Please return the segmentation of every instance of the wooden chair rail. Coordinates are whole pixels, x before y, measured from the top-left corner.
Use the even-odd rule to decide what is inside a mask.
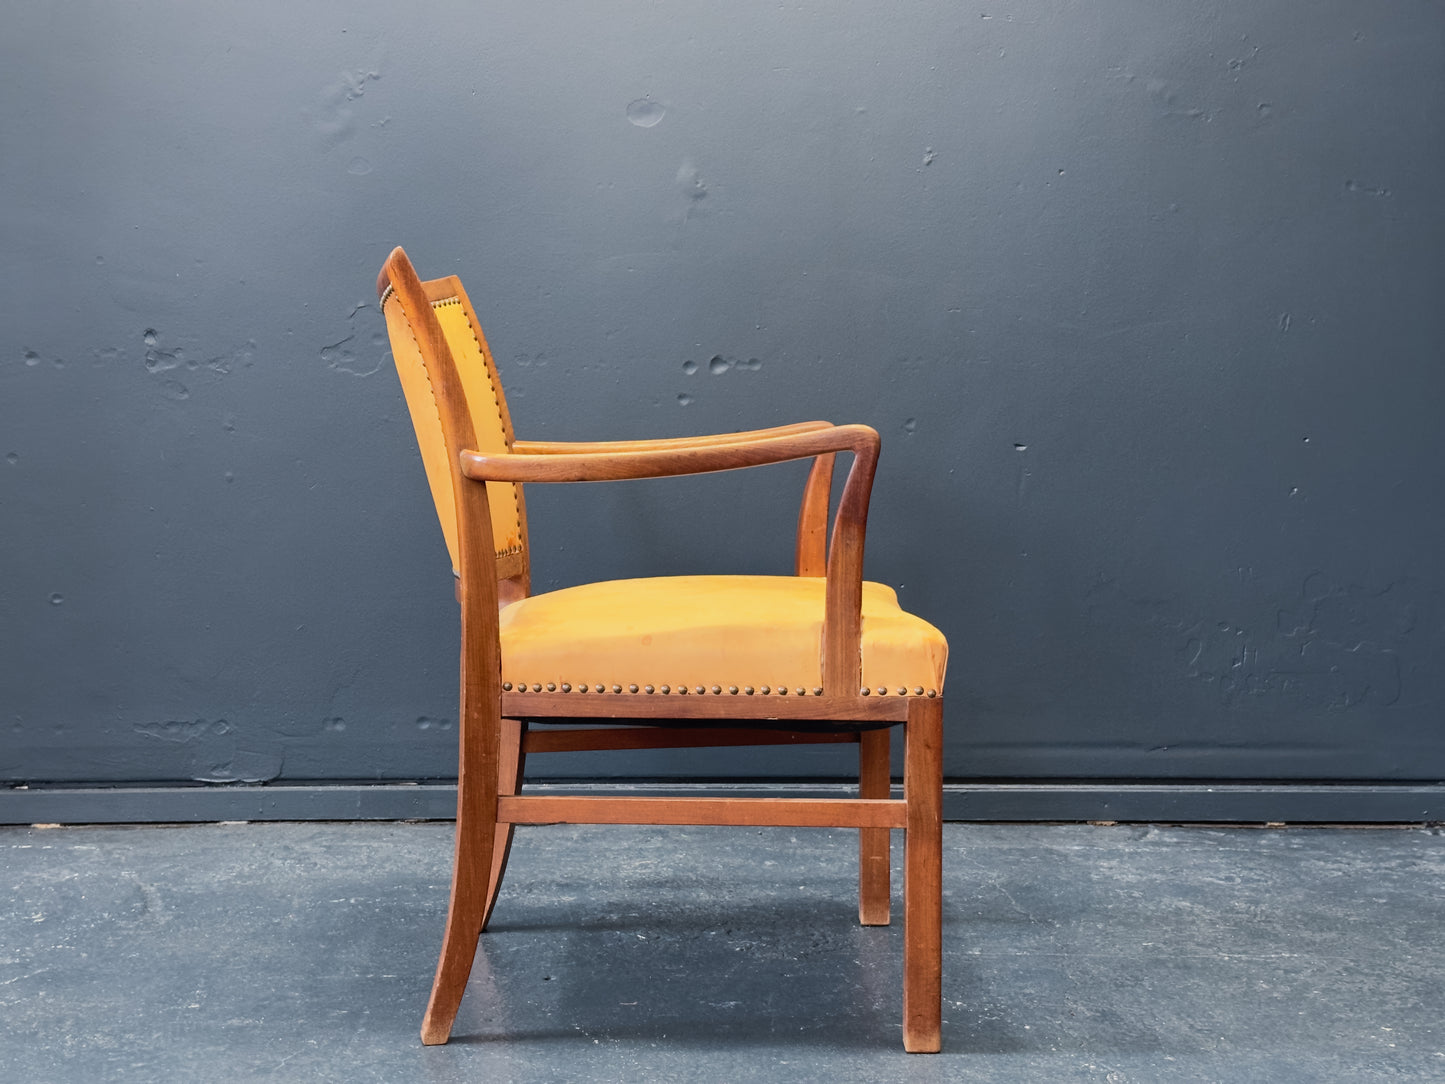
[[[698,748],[732,746],[790,745],[824,743],[858,743],[859,731],[824,731],[820,732],[781,730],[772,731],[743,728],[607,727],[582,729],[542,729],[525,731],[521,738],[521,749],[525,754],[550,752],[674,748]]]
[[[906,801],[894,799],[682,798],[573,797],[545,795],[512,795],[497,798],[497,821],[512,824],[622,824],[816,827],[903,828],[907,823]]]

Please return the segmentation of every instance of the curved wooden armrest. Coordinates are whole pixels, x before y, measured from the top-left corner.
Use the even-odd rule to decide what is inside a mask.
[[[515,441],[511,450],[517,454],[544,455],[609,453],[700,447],[736,443],[742,441],[832,428],[832,423],[824,421],[808,421],[758,430],[677,438],[615,441],[583,442]]]
[[[861,624],[862,566],[867,514],[880,444],[878,432],[865,425],[843,425],[761,436],[750,434],[698,444],[651,446],[643,449],[537,454],[462,452],[459,457],[460,473],[473,482],[574,482],[653,478],[723,471],[818,456],[830,472],[833,453],[852,452],[854,456],[839,503],[827,552],[822,672],[826,695],[854,696],[858,693],[861,669]],[[462,502],[470,500],[467,490],[485,491],[485,486],[463,487]]]
[[[530,483],[603,481],[662,477],[723,471],[817,456],[844,450],[861,454],[871,446],[875,455],[879,435],[866,425],[845,425],[774,435],[693,445],[653,447],[637,450],[553,453],[543,455],[465,451],[460,454],[461,473],[471,480]]]

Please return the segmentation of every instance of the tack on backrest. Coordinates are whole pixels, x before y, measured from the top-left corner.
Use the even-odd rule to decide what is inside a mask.
[[[459,568],[456,505],[451,472],[437,403],[416,337],[394,292],[386,298],[383,306],[396,367],[409,408],[427,476],[454,570]],[[477,450],[496,453],[510,450],[512,434],[503,394],[482,333],[476,325],[458,281],[444,280],[456,289],[433,293],[432,307],[441,326],[461,380],[474,430]],[[521,553],[525,544],[519,484],[487,483],[495,549],[498,556]]]

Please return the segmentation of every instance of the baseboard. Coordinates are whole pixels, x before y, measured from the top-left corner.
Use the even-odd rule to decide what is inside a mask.
[[[1149,784],[955,783],[945,785],[944,813],[946,820],[982,822],[1011,821],[1221,823],[1424,823],[1445,821],[1445,784]],[[362,784],[68,787],[40,786],[0,788],[0,824],[93,824],[337,820],[450,820],[455,812],[455,786],[447,784]],[[548,784],[529,786],[529,790],[569,794],[612,793],[632,795],[833,796],[851,793],[843,784],[767,785],[743,784],[622,784]]]

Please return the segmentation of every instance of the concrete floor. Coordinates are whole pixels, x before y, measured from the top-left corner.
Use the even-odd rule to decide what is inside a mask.
[[[1445,838],[1438,829],[1360,830],[948,825],[945,840],[945,1053],[905,1056],[899,1044],[900,928],[862,929],[854,922],[854,841],[845,831],[556,827],[524,829],[450,1046],[425,1049],[416,1037],[444,917],[452,827],[446,824],[287,823],[133,828],[0,829],[0,870],[12,900],[0,915],[0,1079],[19,1081],[786,1081],[1269,1081],[1445,1080]]]

